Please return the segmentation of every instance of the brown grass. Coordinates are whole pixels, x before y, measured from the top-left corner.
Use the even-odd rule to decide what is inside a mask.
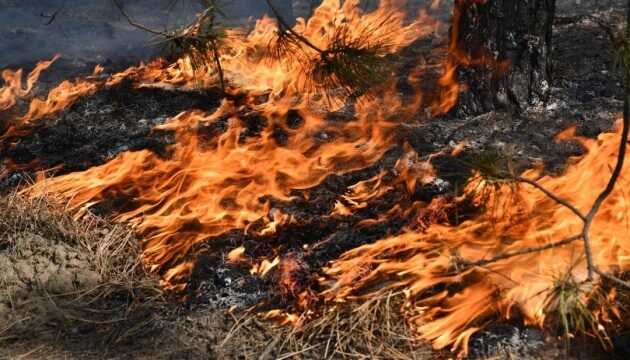
[[[365,301],[361,303],[349,303],[328,308],[319,316],[306,322],[301,329],[275,326],[253,314],[235,320],[234,326],[216,350],[220,358],[228,358],[235,353],[235,348],[239,348],[242,358],[249,359],[398,359],[403,360],[436,358],[436,354],[429,345],[414,340],[412,333],[401,315],[402,297],[390,295]]]
[[[45,198],[29,199],[14,193],[0,198],[0,358],[91,358],[181,358],[187,350],[169,331],[168,321],[169,301],[158,285],[157,279],[145,272],[139,260],[139,251],[136,240],[130,231],[120,226],[114,226],[96,217],[86,217],[77,221],[63,211],[62,207]]]

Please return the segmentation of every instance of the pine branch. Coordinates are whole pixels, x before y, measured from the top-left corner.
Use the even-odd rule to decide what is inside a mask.
[[[625,38],[622,45],[623,57],[625,93],[621,135],[617,157],[616,164],[606,186],[600,193],[593,203],[588,213],[584,214],[567,201],[554,194],[535,181],[519,177],[516,180],[530,184],[559,204],[569,209],[584,222],[581,234],[559,241],[550,243],[540,247],[523,249],[509,253],[499,255],[491,259],[479,261],[475,263],[466,264],[469,266],[482,266],[511,257],[543,251],[567,244],[578,239],[582,239],[587,263],[587,281],[592,281],[594,273],[618,285],[630,289],[630,282],[625,281],[601,270],[594,261],[590,236],[590,229],[596,215],[603,204],[613,191],[618,182],[624,166],[630,130],[630,55],[630,8],[630,0],[628,0],[627,19]]]
[[[181,30],[168,32],[156,30],[149,27],[134,20],[125,10],[119,0],[111,0],[128,23],[132,26],[149,33],[162,37],[166,41],[179,49],[190,58],[193,68],[197,68],[208,65],[213,66],[218,74],[220,86],[224,94],[226,87],[223,69],[221,63],[220,54],[221,40],[222,34],[217,28],[217,24],[216,20],[217,14],[222,15],[221,11],[217,5],[215,0],[208,0],[204,1],[206,8],[197,18],[196,21]]]
[[[564,206],[570,210],[583,221],[586,221],[586,216],[579,210],[574,206],[567,201],[559,197],[551,192],[535,181],[521,177],[517,177],[516,180],[520,182],[526,183],[536,188],[550,198],[560,205]]]
[[[582,234],[578,234],[558,241],[553,242],[537,247],[532,247],[513,251],[501,254],[489,259],[483,259],[476,262],[464,262],[465,266],[463,270],[468,269],[472,267],[483,266],[503,260],[505,260],[513,257],[520,256],[528,254],[537,253],[554,248],[570,244],[571,243],[582,238]]]
[[[279,25],[279,30],[282,32],[286,32],[290,34],[305,45],[309,47],[317,52],[321,54],[323,50],[316,46],[305,37],[293,30],[284,19],[276,8],[271,0],[265,0],[269,7],[273,13]]]
[[[392,18],[386,17],[377,24],[360,29],[350,27],[346,24],[336,25],[329,38],[328,45],[325,49],[318,46],[305,36],[295,31],[280,14],[271,0],[265,0],[278,23],[278,36],[274,44],[269,44],[271,60],[285,59],[292,56],[298,57],[295,62],[305,67],[304,72],[308,79],[306,83],[309,91],[314,89],[329,93],[342,91],[346,96],[353,97],[363,95],[376,85],[385,81],[392,67],[391,59],[386,57],[389,53],[394,44],[387,44],[387,36],[374,37],[375,30],[386,26]]]
[[[630,289],[630,283],[601,270],[594,261],[590,236],[590,230],[595,217],[603,204],[615,188],[623,170],[630,130],[630,0],[628,0],[627,17],[625,40],[621,42],[623,47],[622,65],[624,66],[624,83],[625,87],[624,104],[621,136],[615,166],[605,188],[599,194],[593,203],[588,213],[584,214],[567,200],[563,199],[547,189],[536,181],[517,176],[513,176],[515,181],[526,183],[534,187],[560,205],[572,211],[583,223],[582,233],[559,241],[549,243],[543,246],[527,248],[497,255],[493,258],[480,260],[476,262],[464,262],[464,267],[458,270],[461,272],[476,266],[483,266],[517,256],[540,252],[569,244],[582,238],[587,265],[587,281],[593,281],[593,275],[596,274],[620,286]]]
[[[589,231],[595,216],[603,203],[612,192],[621,174],[624,165],[629,132],[630,132],[630,63],[628,63],[628,56],[624,56],[624,96],[623,123],[616,165],[609,181],[605,189],[600,193],[586,217],[583,234],[584,236],[584,245],[587,258],[588,270],[588,278],[591,279],[594,272],[601,276],[602,272],[593,261],[592,250],[589,237]],[[628,43],[630,39],[630,0],[628,0],[625,37],[623,52],[627,55],[630,51],[630,46]],[[610,275],[605,275],[606,278],[615,282],[620,285],[630,288],[630,283],[629,283]]]

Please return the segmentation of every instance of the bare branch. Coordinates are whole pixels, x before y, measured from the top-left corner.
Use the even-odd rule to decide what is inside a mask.
[[[542,192],[556,202],[561,205],[569,209],[584,222],[586,221],[586,216],[578,209],[567,201],[559,197],[551,192],[535,181],[521,177],[517,177],[516,180],[520,182],[526,183],[536,188]]]
[[[503,260],[517,256],[540,252],[554,248],[570,244],[571,243],[582,238],[582,234],[577,234],[559,241],[553,242],[537,247],[532,247],[514,251],[505,253],[492,258],[470,263],[465,263],[466,268],[474,267],[479,266],[483,266]]]
[[[112,0],[112,1],[119,11],[126,19],[130,25],[145,31],[156,35],[163,36],[169,38],[173,35],[164,32],[152,29],[142,24],[135,21],[127,14],[119,0]]]

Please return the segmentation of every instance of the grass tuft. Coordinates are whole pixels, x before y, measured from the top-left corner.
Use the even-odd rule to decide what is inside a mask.
[[[14,193],[0,198],[0,357],[14,358],[21,354],[29,354],[28,358],[70,357],[75,358],[102,358],[105,353],[121,353],[128,356],[154,351],[156,343],[186,352],[176,337],[170,335],[165,327],[169,303],[156,278],[145,272],[139,258],[140,252],[137,240],[129,230],[121,226],[113,226],[98,218],[89,216],[78,221],[63,211],[63,207],[46,198],[29,199]]]
[[[268,322],[259,320],[258,316],[251,314],[239,319],[217,351],[218,355],[234,353],[234,348],[239,348],[244,358],[260,358],[261,354],[266,354],[267,358],[285,359],[427,359],[435,356],[430,346],[415,339],[400,310],[403,305],[403,296],[390,294],[382,297],[367,300],[361,303],[338,304],[323,310],[320,316],[305,322],[301,328],[289,328],[285,326],[275,326]]]
[[[589,282],[579,282],[569,273],[557,278],[549,292],[547,306],[548,311],[553,315],[560,332],[565,340],[566,347],[568,347],[572,339],[583,334],[597,339],[605,349],[611,349],[612,343],[607,331],[606,326],[597,315],[598,311],[607,303],[607,295],[599,285],[594,285]]]

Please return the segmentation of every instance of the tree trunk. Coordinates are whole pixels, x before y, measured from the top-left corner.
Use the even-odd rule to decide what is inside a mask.
[[[456,0],[451,31],[451,50],[454,45],[461,59],[466,58],[468,63],[460,66],[459,79],[468,85],[469,90],[462,94],[457,110],[464,114],[477,114],[493,110],[505,110],[518,111],[532,104],[544,103],[548,98],[551,82],[551,74],[552,26],[555,13],[555,0]]]

